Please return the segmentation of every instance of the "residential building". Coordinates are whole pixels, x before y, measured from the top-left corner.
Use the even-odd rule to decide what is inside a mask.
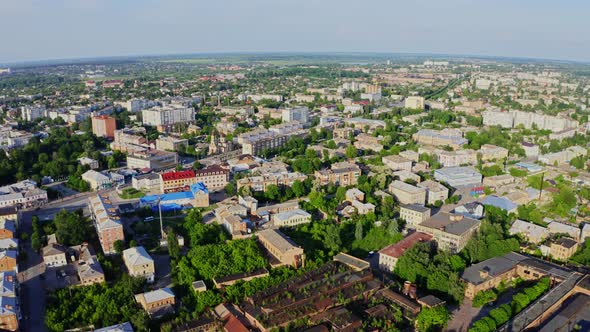
[[[99,163],[97,160],[86,157],[82,157],[77,159],[81,166],[89,166],[91,170],[92,169],[98,169],[99,167]]]
[[[344,127],[340,128],[335,128],[333,131],[333,138],[336,139],[350,139],[351,135],[354,135],[354,129],[349,127]]]
[[[3,271],[11,271],[18,270],[17,263],[17,251],[12,249],[8,249],[10,250],[0,251],[0,272]]]
[[[86,286],[105,282],[105,275],[98,259],[91,247],[86,244],[82,244],[82,245],[71,247],[72,252],[69,253],[74,255],[75,264],[74,263],[81,286]]]
[[[97,137],[114,138],[114,132],[117,128],[116,127],[116,122],[115,118],[105,115],[98,116],[92,117],[92,131]]]
[[[557,234],[568,234],[569,236],[577,241],[580,239],[581,232],[579,226],[577,225],[568,224],[555,221],[548,222],[547,228],[552,235]]]
[[[24,208],[37,207],[41,206],[48,202],[47,191],[38,188],[36,182],[29,180],[25,180],[6,186],[0,187],[0,209],[5,208],[16,208],[20,209]]]
[[[162,288],[156,290],[138,294],[135,297],[136,302],[140,304],[145,311],[153,318],[159,317],[167,313],[173,312],[175,303],[176,303],[174,294],[170,288]]]
[[[0,218],[0,240],[16,238],[16,228],[17,226],[16,221],[17,217],[15,215],[14,219],[2,218]]]
[[[89,197],[89,208],[104,254],[107,255],[116,253],[114,245],[115,241],[125,241],[122,222],[117,209],[110,200],[108,194],[101,194]]]
[[[417,184],[417,187],[425,189],[427,198],[426,199],[427,204],[434,205],[438,202],[444,202],[448,198],[449,192],[447,187],[435,181],[431,180],[427,180]]]
[[[431,217],[431,209],[422,205],[416,204],[411,204],[407,205],[400,205],[400,218],[406,222],[406,228],[415,228],[415,226],[427,220]]]
[[[538,158],[539,161],[548,165],[558,165],[558,166],[563,164],[568,163],[574,158],[583,156],[587,155],[587,149],[579,146],[571,146],[562,151],[540,155]]]
[[[0,273],[0,296],[5,297],[18,297],[19,293],[19,284],[17,279],[17,275],[15,271],[5,271]]]
[[[524,149],[526,157],[531,157],[535,158],[539,156],[540,152],[540,150],[539,146],[532,143],[527,142],[523,142],[520,146]]]
[[[401,170],[412,171],[412,160],[407,159],[398,155],[389,155],[391,156],[386,156],[382,157],[382,162],[383,162],[385,166],[389,167],[391,170],[396,171]]]
[[[445,167],[440,169],[435,170],[434,175],[435,179],[440,182],[444,182],[455,188],[462,188],[479,185],[482,183],[482,175],[478,172],[472,167]]]
[[[550,234],[549,230],[545,227],[528,222],[518,219],[514,221],[509,230],[509,235],[519,235],[523,237],[527,241],[531,243],[538,244],[547,238]]]
[[[420,224],[416,225],[416,230],[422,232],[432,235],[439,249],[448,251],[452,253],[457,253],[463,249],[471,237],[480,228],[480,222],[481,221],[460,215],[451,214],[444,212],[440,212]]]
[[[455,129],[447,129],[449,128],[438,131],[430,129],[422,129],[415,133],[412,137],[415,141],[421,144],[431,145],[436,146],[448,146],[454,149],[459,149],[469,142],[464,137],[463,139],[462,132]]]
[[[550,243],[550,249],[549,253],[553,259],[563,262],[567,262],[570,257],[574,255],[578,248],[578,241],[567,237],[562,237]]]
[[[426,190],[398,180],[394,180],[389,187],[390,194],[391,192],[401,204],[419,204],[424,205],[426,198]]]
[[[525,129],[529,129],[533,128],[533,125],[540,130],[549,130],[553,132],[559,132],[571,128],[576,128],[579,126],[579,122],[562,116],[554,116],[537,113],[520,111],[511,111],[507,112],[503,111],[482,111],[483,120],[483,124],[487,126],[493,126],[497,125],[506,128],[514,128],[522,125]]]
[[[478,153],[483,161],[498,160],[498,161],[503,160],[503,159],[508,157],[508,149],[501,147],[489,144],[483,144],[478,151]]]
[[[124,176],[116,173],[111,172],[107,172],[103,173],[95,171],[91,169],[86,172],[82,174],[81,178],[89,184],[91,189],[96,191],[111,188],[120,185],[124,184]]]
[[[238,180],[237,185],[238,189],[245,187],[250,187],[254,191],[266,191],[269,185],[275,185],[280,187],[282,186],[291,187],[295,181],[304,181],[307,179],[307,175],[297,172],[281,172],[279,173],[272,173],[264,174],[259,176],[255,176],[244,178]]]
[[[367,150],[375,152],[379,152],[383,150],[383,146],[381,142],[384,140],[382,136],[375,137],[364,133],[360,133],[355,139],[354,145],[357,149],[362,150]]]
[[[414,173],[410,171],[403,170],[399,170],[392,173],[394,179],[396,178],[401,181],[405,182],[409,180],[417,183],[421,181],[421,177],[417,174]]]
[[[207,188],[211,191],[223,190],[227,184],[229,180],[229,171],[226,169],[218,165],[214,165],[195,171],[196,181],[204,183]]]
[[[4,329],[8,331],[17,331],[19,328],[19,321],[21,317],[20,311],[19,304],[16,297],[8,297],[2,296],[0,299],[0,326]]]
[[[311,214],[303,210],[298,208],[293,210],[281,212],[273,215],[273,221],[274,227],[292,227],[297,225],[311,222]]]
[[[429,234],[418,232],[413,232],[400,241],[394,244],[388,246],[382,249],[378,253],[379,257],[379,269],[389,272],[393,272],[397,263],[398,259],[402,256],[405,251],[409,249],[417,243],[422,242],[429,242],[433,237]]]
[[[178,163],[178,157],[177,153],[173,152],[164,151],[156,150],[147,150],[143,151],[134,151],[129,153],[127,157],[127,167],[130,169],[146,169],[159,170],[169,168],[174,168]]]
[[[404,106],[405,108],[414,109],[419,109],[424,110],[425,104],[425,98],[420,96],[408,96],[404,101]]]
[[[257,238],[260,243],[278,262],[278,263],[273,264],[273,267],[286,265],[295,267],[296,268],[303,268],[305,263],[305,255],[303,249],[298,246],[281,232],[279,230],[271,229],[267,229],[257,233]]]
[[[55,234],[51,234],[48,238],[48,244],[42,248],[42,255],[44,263],[46,267],[59,267],[67,265],[67,248],[61,244],[57,243]]]
[[[439,161],[443,166],[448,167],[453,167],[465,165],[472,165],[477,163],[477,154],[475,150],[466,149],[468,150],[448,151],[436,151],[436,155]]]
[[[157,106],[150,109],[146,109],[142,110],[142,117],[143,125],[162,127],[169,127],[175,124],[182,123],[189,123],[195,121],[195,111],[193,107],[188,107],[170,104],[165,106]]]
[[[143,174],[136,176],[132,178],[132,187],[138,190],[144,190],[149,192],[161,190],[161,175],[157,173],[146,173],[148,174]]]
[[[410,150],[406,150],[399,153],[399,156],[412,161],[415,162],[419,162],[419,153],[415,151]]]
[[[30,122],[42,117],[46,116],[46,109],[44,105],[27,105],[21,107],[21,117],[22,119]]]
[[[125,265],[130,275],[134,277],[141,277],[146,279],[150,283],[154,282],[155,276],[155,266],[154,261],[151,257],[147,252],[143,246],[137,246],[139,247],[134,247],[124,250],[122,254]]]
[[[305,106],[290,108],[282,110],[282,121],[285,123],[296,121],[304,125],[308,124],[309,120],[309,109]]]
[[[331,165],[331,169],[327,170],[321,170],[314,173],[316,180],[322,185],[326,185],[332,183],[336,185],[345,186],[356,185],[358,178],[361,174],[361,169],[357,164],[349,162],[341,162],[339,163],[335,163]]]
[[[182,139],[176,138],[169,136],[163,136],[156,138],[156,149],[163,151],[180,151],[178,150],[184,151],[188,146],[188,139]]]

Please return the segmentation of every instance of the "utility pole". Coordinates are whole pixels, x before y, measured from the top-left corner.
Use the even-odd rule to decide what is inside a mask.
[[[163,227],[162,213],[161,208],[161,198],[158,199],[159,220],[160,219],[161,237],[163,241],[165,237],[165,235]]]

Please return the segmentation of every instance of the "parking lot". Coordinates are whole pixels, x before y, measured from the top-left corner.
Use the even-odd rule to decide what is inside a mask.
[[[45,287],[51,290],[64,288],[69,286],[73,286],[79,284],[79,280],[76,273],[75,268],[71,263],[66,266],[50,268],[47,268],[45,272],[41,277],[45,279]]]

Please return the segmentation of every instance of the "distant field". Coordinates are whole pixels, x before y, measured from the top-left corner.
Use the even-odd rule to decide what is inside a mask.
[[[185,59],[164,59],[159,61],[159,62],[172,63],[178,63],[197,64],[203,64],[214,63],[223,62],[219,60],[221,59],[205,58],[189,58]]]

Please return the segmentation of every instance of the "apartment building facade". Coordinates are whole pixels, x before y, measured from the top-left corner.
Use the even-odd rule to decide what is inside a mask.
[[[120,216],[118,212],[118,208],[113,205],[108,196],[108,194],[101,194],[89,197],[89,208],[103,251],[105,255],[111,255],[116,253],[115,246],[115,241],[125,241],[123,227]]]

